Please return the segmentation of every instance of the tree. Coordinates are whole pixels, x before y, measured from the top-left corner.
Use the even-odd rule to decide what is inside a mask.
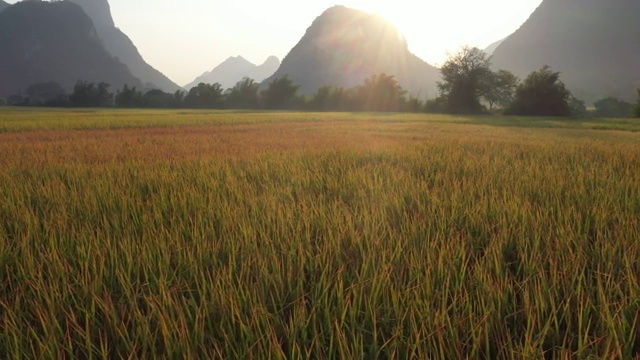
[[[421,112],[424,108],[425,104],[424,101],[417,97],[415,97],[411,95],[409,95],[409,97],[403,104],[401,111],[406,112],[412,113],[416,113]]]
[[[635,106],[634,113],[634,117],[636,117],[640,118],[640,89],[637,90],[638,94],[638,99]]]
[[[520,115],[543,116],[571,116],[572,112],[569,102],[571,97],[571,93],[566,88],[563,82],[559,80],[560,73],[552,71],[550,67],[546,65],[539,70],[532,72],[517,88],[514,100],[506,112],[507,114]]]
[[[207,108],[218,109],[223,108],[224,104],[223,90],[221,84],[217,83],[212,84],[200,83],[195,87],[194,87],[189,91],[184,100],[186,106],[194,108]]]
[[[225,94],[228,107],[234,109],[256,109],[260,107],[259,84],[254,81],[253,79],[245,77],[232,88],[227,90]]]
[[[572,95],[570,95],[568,102],[570,110],[570,113],[571,117],[576,118],[583,118],[587,117],[589,113],[588,113],[586,105],[584,101],[579,99]]]
[[[174,94],[173,93],[173,98],[172,102],[174,106],[172,107],[176,107],[178,108],[184,106],[184,104],[186,96],[186,92],[182,90],[176,90]]]
[[[154,108],[176,108],[180,106],[181,102],[176,101],[174,94],[166,93],[161,90],[157,89],[153,89],[148,91],[143,95],[141,100],[145,107]]]
[[[65,91],[60,84],[51,81],[47,82],[36,83],[31,85],[27,88],[26,93],[30,98],[31,105],[47,105],[47,103],[52,104],[57,100],[64,96],[65,96]]]
[[[500,70],[496,72],[490,72],[482,79],[484,82],[481,86],[482,99],[489,105],[489,111],[493,111],[495,105],[505,109],[512,101],[514,94],[519,82],[518,77],[506,70]]]
[[[598,117],[628,117],[632,115],[634,108],[633,104],[611,97],[601,99],[595,102],[594,105],[595,108],[594,115]]]
[[[428,99],[425,103],[424,108],[425,113],[431,113],[440,114],[447,113],[448,105],[448,95],[442,95],[432,99]]]
[[[394,76],[384,74],[374,75],[366,79],[363,84],[358,89],[362,110],[367,111],[373,111],[396,112],[400,110],[405,100],[405,92],[394,77]]]
[[[446,110],[451,113],[479,113],[483,111],[483,107],[480,102],[481,96],[486,92],[485,88],[489,82],[487,80],[491,73],[490,66],[490,60],[484,52],[478,48],[465,46],[458,53],[451,56],[440,69],[441,76],[443,81],[437,84],[440,94],[446,98],[447,103]]]
[[[142,93],[136,90],[136,87],[130,88],[125,84],[122,91],[118,90],[115,96],[115,105],[118,107],[128,108],[141,107],[146,107],[142,99]]]
[[[362,110],[362,106],[359,102],[358,99],[360,95],[357,88],[334,87],[326,86],[325,87],[321,87],[311,100],[310,105],[313,110],[320,111],[357,111]]]
[[[328,111],[335,110],[331,106],[330,101],[331,95],[334,89],[330,86],[324,86],[319,88],[310,101],[310,108],[315,111]]]
[[[300,86],[294,84],[293,80],[287,75],[283,77],[275,79],[268,84],[268,88],[262,92],[262,97],[264,101],[264,104],[267,109],[282,109],[291,108],[294,104],[296,100],[296,94]]]
[[[102,82],[97,85],[94,83],[90,83],[86,81],[78,81],[74,87],[74,92],[69,96],[71,105],[78,107],[105,107],[112,106],[113,102],[113,94],[108,91],[109,84]]]

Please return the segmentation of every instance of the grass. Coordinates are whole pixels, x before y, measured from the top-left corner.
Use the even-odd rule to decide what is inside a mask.
[[[235,110],[221,111],[199,110],[154,110],[68,109],[0,107],[0,133],[5,132],[44,130],[63,130],[138,128],[149,128],[230,124],[250,124],[340,121],[352,122],[420,122],[484,125],[502,127],[548,128],[640,131],[640,119],[628,118],[618,118],[602,119],[598,118],[578,119],[535,118],[516,116],[459,116],[427,114],[373,113],[316,113],[239,111]]]
[[[502,126],[509,119],[386,114],[331,114],[135,111],[53,112],[0,109],[0,282],[0,353],[9,358],[353,358],[608,358],[631,359],[640,357],[640,137],[636,123],[608,120],[586,123],[548,119],[512,119],[516,125]]]

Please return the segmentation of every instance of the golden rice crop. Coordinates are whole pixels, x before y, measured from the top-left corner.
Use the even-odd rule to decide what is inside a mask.
[[[327,114],[146,111],[51,112],[4,110],[0,115],[0,282],[0,353],[9,358],[375,358],[632,358],[640,356],[640,138],[636,124],[607,120],[579,123],[549,119],[459,118],[442,116],[387,114]]]

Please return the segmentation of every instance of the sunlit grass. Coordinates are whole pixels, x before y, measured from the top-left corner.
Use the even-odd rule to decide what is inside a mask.
[[[0,113],[0,185],[0,352],[8,358],[113,357],[224,358],[607,358],[630,359],[640,353],[640,132],[501,126],[488,117],[478,120],[482,125],[458,124],[466,119],[420,115],[208,113],[147,112],[50,113],[19,112]],[[4,122],[6,115],[28,119]]]
[[[611,130],[640,131],[640,119],[629,118],[593,119],[536,118],[513,116],[459,116],[432,114],[370,113],[326,113],[274,112],[198,110],[142,110],[84,109],[69,110],[65,109],[0,107],[0,132],[8,132],[38,130],[60,130],[136,128],[143,127],[166,127],[204,125],[239,124],[328,121],[369,122],[435,122],[537,128],[555,128]]]

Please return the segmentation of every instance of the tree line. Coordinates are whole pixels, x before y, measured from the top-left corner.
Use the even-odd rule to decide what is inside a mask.
[[[491,70],[491,57],[481,50],[473,47],[463,47],[458,53],[451,55],[440,69],[442,81],[437,83],[438,95],[435,99],[424,100],[414,97],[402,88],[394,76],[383,74],[372,75],[359,86],[352,88],[323,86],[313,95],[308,97],[298,94],[299,87],[289,76],[273,79],[263,90],[255,80],[247,78],[240,81],[232,88],[225,90],[219,83],[211,84],[201,83],[189,90],[166,93],[160,90],[142,90],[126,85],[112,94],[109,84],[78,81],[71,94],[66,94],[63,88],[55,82],[33,84],[26,91],[26,96],[13,96],[6,100],[0,98],[0,105],[71,107],[166,108],[273,110],[325,111],[421,112],[461,114],[501,113],[511,115],[554,116],[640,117],[640,88],[638,92],[638,100],[635,105],[612,97],[594,102],[594,110],[588,112],[584,102],[574,97],[560,79],[560,74],[547,66],[531,73],[523,81],[507,70]]]

